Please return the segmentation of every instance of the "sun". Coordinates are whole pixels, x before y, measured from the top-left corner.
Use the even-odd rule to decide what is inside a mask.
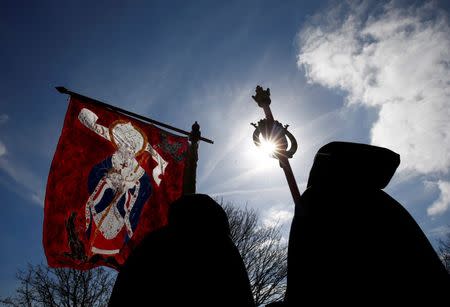
[[[274,159],[273,155],[277,152],[277,145],[272,141],[264,139],[261,135],[260,140],[260,145],[256,146],[252,143],[248,150],[248,159],[251,164],[253,169],[262,170],[276,169],[277,164],[277,159]]]
[[[263,137],[260,137],[260,144],[259,149],[266,155],[270,157],[271,157],[275,154],[277,150],[277,146],[273,141],[264,139]]]

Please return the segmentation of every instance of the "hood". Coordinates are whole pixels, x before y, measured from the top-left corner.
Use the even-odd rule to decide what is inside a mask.
[[[182,196],[171,204],[169,208],[168,225],[171,228],[187,233],[200,233],[211,234],[222,233],[228,235],[230,234],[230,228],[228,218],[224,210],[217,202],[207,195],[203,194],[187,194]]]
[[[335,185],[340,186],[355,186],[367,188],[383,189],[390,181],[400,163],[400,155],[386,148],[357,143],[341,142],[331,142],[319,149],[315,157],[308,181],[308,187],[313,186]]]

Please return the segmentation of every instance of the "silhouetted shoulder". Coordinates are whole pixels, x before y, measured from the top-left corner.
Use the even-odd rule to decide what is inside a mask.
[[[436,253],[418,224],[403,206],[382,190],[389,182],[400,162],[399,155],[387,149],[363,144],[334,142],[324,146],[318,151],[311,170],[307,188],[301,198],[300,205],[302,209],[296,208],[290,232],[288,259],[288,285],[286,300],[291,306],[297,306],[310,300],[326,303],[327,294],[333,296],[334,302],[356,303],[360,297],[367,298],[377,298],[378,302],[398,301],[411,302],[420,298],[438,297],[446,291],[437,291],[449,286],[448,275]]]

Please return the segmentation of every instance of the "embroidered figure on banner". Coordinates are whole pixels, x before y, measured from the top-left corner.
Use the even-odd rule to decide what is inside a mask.
[[[131,239],[136,228],[144,205],[152,193],[152,188],[149,176],[139,164],[135,157],[147,150],[158,165],[152,170],[152,177],[158,187],[161,181],[160,175],[163,174],[168,164],[148,142],[145,133],[128,121],[121,120],[113,122],[108,128],[97,123],[98,116],[89,109],[83,108],[79,113],[78,118],[82,124],[100,136],[113,143],[116,148],[114,153],[98,164],[94,166],[90,172],[88,180],[88,187],[90,195],[85,205],[86,229],[86,234],[89,241],[88,256],[96,254],[109,255],[117,254],[126,242]]]

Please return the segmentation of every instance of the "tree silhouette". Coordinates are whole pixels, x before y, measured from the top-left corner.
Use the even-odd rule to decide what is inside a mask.
[[[113,274],[102,268],[97,268],[87,271],[83,271],[67,268],[50,268],[43,264],[35,265],[29,264],[26,271],[18,271],[17,278],[20,284],[16,290],[16,296],[0,299],[0,303],[9,306],[24,306],[28,307],[41,306],[47,306],[51,307],[56,306],[70,307],[87,306],[99,307],[106,306],[113,286]]]
[[[262,226],[259,221],[259,217],[256,211],[248,208],[241,208],[229,203],[223,204],[223,201],[219,201],[227,214],[229,219],[231,233],[231,237],[238,249],[242,257],[249,276],[252,292],[257,306],[280,300],[284,297],[286,287],[287,267],[287,244],[282,242],[281,227],[279,226],[272,227]]]
[[[257,306],[280,300],[284,295],[286,286],[287,266],[287,245],[282,242],[281,230],[280,226],[266,227],[261,225],[256,211],[251,209],[238,207],[230,203],[225,204],[219,201],[228,216],[232,239],[241,254],[249,276],[252,292]],[[109,270],[100,268],[84,271],[66,268],[50,268],[43,264],[35,265],[29,264],[26,270],[18,272],[17,279],[20,283],[13,297],[0,298],[0,303],[9,306],[25,306],[29,307],[40,306],[62,306],[66,307],[79,306],[89,306],[98,307],[107,306],[114,282],[115,274]]]
[[[450,232],[448,232],[446,238],[444,239],[439,240],[438,252],[441,259],[448,273],[450,274]]]

